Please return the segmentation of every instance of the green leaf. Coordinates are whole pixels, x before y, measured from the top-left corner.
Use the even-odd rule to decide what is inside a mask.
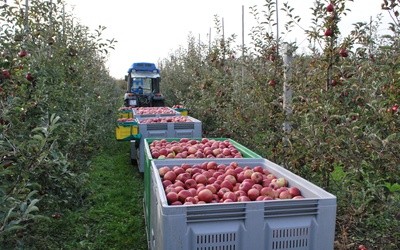
[[[31,191],[27,196],[26,199],[28,200],[35,194],[39,192],[37,190],[33,190],[35,191]]]
[[[45,139],[42,135],[38,134],[36,134],[32,136],[32,138],[41,142],[45,140]]]
[[[29,213],[39,211],[39,208],[36,206],[35,205],[38,201],[39,203],[39,199],[34,199],[34,201],[33,199],[26,210],[25,209],[24,215],[28,215]]]

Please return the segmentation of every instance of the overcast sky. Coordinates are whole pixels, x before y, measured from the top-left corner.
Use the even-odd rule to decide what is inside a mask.
[[[157,63],[158,61],[167,57],[181,46],[186,46],[188,35],[193,34],[196,38],[200,37],[203,43],[208,43],[208,34],[211,27],[211,36],[215,35],[214,22],[214,15],[224,19],[225,35],[229,35],[235,33],[238,37],[237,41],[241,43],[242,17],[242,6],[244,6],[245,34],[249,33],[254,20],[249,11],[249,7],[257,5],[259,9],[263,9],[264,0],[204,0],[200,1],[182,0],[114,0],[110,1],[88,0],[67,0],[67,7],[81,23],[93,30],[100,25],[107,27],[104,38],[114,38],[118,41],[115,50],[111,52],[107,65],[112,76],[118,78],[123,78],[131,64],[136,61],[145,61]],[[351,28],[353,23],[361,21],[369,21],[371,17],[375,18],[377,14],[381,12],[380,7],[382,0],[354,0],[354,2],[349,2],[348,7],[353,11],[347,16],[342,19],[341,25]],[[307,29],[310,18],[310,10],[315,0],[279,0],[279,8],[287,1],[295,10],[294,14],[302,16],[302,25]],[[299,30],[284,39],[287,41],[296,41],[301,44],[304,40],[304,34]],[[388,14],[384,13],[385,20],[389,20]],[[285,14],[281,12],[280,19],[285,18]],[[245,38],[245,44],[251,40]],[[388,28],[384,24],[381,29]],[[281,24],[285,23],[280,20]]]

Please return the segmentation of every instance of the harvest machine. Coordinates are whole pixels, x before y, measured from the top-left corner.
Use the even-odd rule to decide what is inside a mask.
[[[136,62],[131,65],[128,71],[128,75],[124,76],[127,83],[127,88],[126,92],[124,96],[124,105],[134,107],[160,107],[164,106],[164,96],[160,92],[160,83],[161,79],[159,70],[154,63],[142,62]]]

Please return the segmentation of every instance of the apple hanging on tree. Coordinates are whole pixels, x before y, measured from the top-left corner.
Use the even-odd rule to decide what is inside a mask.
[[[271,87],[275,87],[276,85],[276,81],[273,79],[271,79],[268,83]]]
[[[397,112],[399,107],[398,103],[397,105],[396,103],[391,109],[393,113]]]
[[[35,79],[34,78],[30,72],[29,71],[26,75],[26,79],[31,82]]]
[[[340,56],[345,58],[348,57],[348,51],[344,48],[342,48],[339,50],[339,54]]]
[[[27,54],[28,54],[26,50],[23,49],[19,51],[21,52],[18,53],[18,56],[22,58],[23,57],[27,56]]]
[[[9,71],[10,70],[5,69],[3,70],[2,71],[2,76],[6,79],[10,79],[11,75]]]
[[[333,3],[329,3],[326,8],[326,11],[329,12],[333,12],[334,11],[334,7]]]
[[[329,36],[330,38],[333,34],[333,33],[332,29],[328,28],[325,32],[324,35],[328,37]]]

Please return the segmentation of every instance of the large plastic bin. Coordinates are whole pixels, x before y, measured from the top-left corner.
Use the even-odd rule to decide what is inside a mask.
[[[118,112],[118,117],[121,118],[133,118],[133,114],[132,109],[120,109]]]
[[[173,109],[181,113],[182,116],[188,116],[188,109],[184,108],[175,108]]]
[[[117,122],[117,124],[115,130],[115,135],[117,140],[120,141],[127,141],[132,140],[136,138],[139,138],[140,136],[138,137],[139,132],[138,131],[138,126],[137,122],[133,121],[131,122]]]
[[[137,118],[136,120],[138,124],[139,132],[141,135],[141,139],[139,147],[139,162],[138,166],[140,172],[144,172],[146,162],[145,149],[145,144],[144,140],[147,138],[197,138],[202,136],[202,122],[192,117],[186,117],[192,122],[178,122],[154,123],[150,123],[142,124],[141,121],[147,118]]]
[[[150,228],[148,237],[150,249],[164,250],[211,249],[250,249],[283,250],[294,249],[299,250],[326,250],[333,249],[334,245],[336,210],[336,197],[308,181],[296,175],[272,162],[265,159],[234,159],[241,166],[262,166],[278,177],[284,177],[288,180],[289,186],[297,186],[301,191],[305,199],[298,199],[223,203],[216,203],[192,205],[169,206],[167,201],[158,171],[159,167],[180,165],[188,162],[184,160],[175,160],[171,161],[155,160],[151,163],[151,193]],[[229,164],[232,159],[217,159],[217,163]],[[210,159],[198,159],[189,162],[193,164],[199,164]]]
[[[150,195],[151,197],[151,175],[150,171],[151,163],[154,159],[152,158],[149,145],[155,140],[160,140],[158,139],[150,138],[144,139],[145,164],[144,169],[144,201],[145,217],[147,221],[151,221],[150,214],[150,209],[152,205]],[[263,157],[249,149],[243,145],[232,139],[226,138],[207,138],[210,140],[223,141],[227,140],[240,152],[243,158],[261,158]],[[162,160],[157,161],[165,161],[167,165],[171,163],[168,162],[174,162],[178,159],[171,159],[167,158]],[[167,138],[166,141],[170,142],[175,141],[179,141],[179,138]],[[199,159],[186,159],[184,160],[191,162]],[[200,141],[202,138],[191,138],[191,140],[196,140]],[[234,159],[240,159],[238,158],[224,158],[227,159],[231,159],[231,161]],[[150,224],[147,224],[147,228],[149,228]],[[218,158],[212,158],[213,160]]]

